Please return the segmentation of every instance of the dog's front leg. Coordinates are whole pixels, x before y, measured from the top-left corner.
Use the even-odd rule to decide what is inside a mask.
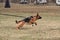
[[[34,22],[35,25],[37,25],[37,22]]]
[[[33,27],[35,23],[36,26],[37,24],[37,22],[33,22],[32,25]]]
[[[32,23],[32,26],[34,26],[34,23]]]

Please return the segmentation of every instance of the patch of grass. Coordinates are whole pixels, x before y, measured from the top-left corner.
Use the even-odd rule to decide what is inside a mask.
[[[42,17],[42,19],[41,20],[37,20],[38,25],[37,26],[33,26],[33,27],[30,25],[25,24],[23,28],[21,30],[17,30],[16,27],[15,19],[16,20],[22,20],[24,18],[21,17],[17,17],[13,16],[1,15],[0,13],[0,34],[1,38],[0,36],[1,40],[59,40],[60,36],[59,38],[60,34],[60,29],[59,31],[60,27],[60,22],[59,24],[60,20],[60,13],[59,15],[57,14],[52,13],[54,14],[50,13],[52,14],[48,13],[50,12],[46,13],[48,12],[44,13],[39,13]],[[4,14],[14,15],[21,16],[22,15],[26,17],[31,15],[35,15],[37,13],[33,14],[35,13],[31,14],[33,13],[20,13],[6,12],[1,12]]]

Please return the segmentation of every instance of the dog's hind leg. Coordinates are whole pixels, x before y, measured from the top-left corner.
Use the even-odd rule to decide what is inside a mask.
[[[17,29],[18,29],[22,28],[25,23],[26,22],[22,21],[21,22],[17,24]]]

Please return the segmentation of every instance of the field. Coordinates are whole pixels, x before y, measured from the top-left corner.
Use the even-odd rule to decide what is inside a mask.
[[[24,5],[25,6],[24,8],[21,4],[20,8],[16,8],[15,6],[15,9],[13,5],[13,7],[9,9],[6,9],[2,7],[1,8],[1,3],[0,5],[1,9],[0,7],[0,40],[60,40],[60,13],[59,9],[60,11],[59,7],[60,9],[59,5],[58,7],[52,6],[46,6],[47,8],[44,7],[44,6],[40,7],[42,6],[39,7],[35,6],[31,7],[31,6],[28,7]],[[37,26],[33,26],[33,28],[31,25],[25,24],[23,28],[19,30],[16,29],[16,25],[15,20],[20,20],[24,18],[25,17],[31,16],[32,15],[36,15],[36,12],[39,12],[40,16],[42,16],[42,19],[38,20],[37,21],[38,25]],[[27,9],[26,10],[26,8],[27,8]],[[41,8],[41,9],[40,10],[40,8]],[[31,10],[32,9],[34,10]]]

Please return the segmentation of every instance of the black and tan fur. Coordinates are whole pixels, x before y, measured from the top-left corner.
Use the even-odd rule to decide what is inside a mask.
[[[32,24],[33,27],[33,24],[37,25],[37,21],[36,23],[35,21],[42,18],[43,17],[39,16],[38,12],[36,16],[31,16],[19,21],[16,20],[17,28],[18,30],[19,28],[20,30],[21,26],[22,28],[25,23]]]

